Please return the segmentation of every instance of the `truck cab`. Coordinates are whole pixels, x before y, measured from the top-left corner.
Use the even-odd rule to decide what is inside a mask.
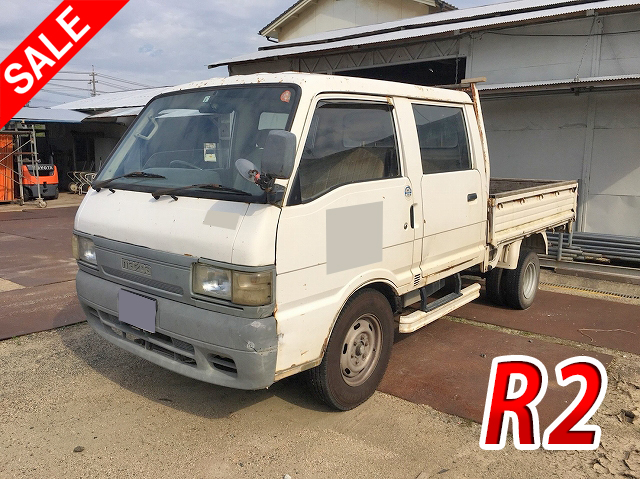
[[[111,154],[79,209],[75,220],[74,253],[78,261],[77,293],[90,325],[104,338],[130,352],[183,375],[216,384],[245,389],[262,389],[285,377],[305,371],[319,398],[340,411],[357,406],[371,396],[384,373],[393,343],[395,320],[403,333],[413,331],[478,296],[479,284],[461,288],[459,273],[474,266],[479,273],[505,270],[498,280],[496,297],[522,295],[522,286],[509,283],[529,284],[528,298],[536,293],[539,268],[530,251],[545,251],[544,229],[569,223],[575,215],[575,183],[561,185],[563,204],[547,215],[549,200],[558,207],[557,187],[546,186],[550,194],[529,191],[516,201],[515,218],[532,195],[537,202],[531,211],[544,214],[511,224],[503,236],[492,234],[493,215],[488,160],[479,104],[464,92],[371,80],[322,75],[287,73],[230,77],[189,84],[151,100]],[[417,310],[407,311],[404,307],[419,302]]]

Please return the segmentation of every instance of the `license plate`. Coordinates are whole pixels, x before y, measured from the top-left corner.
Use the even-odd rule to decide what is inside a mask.
[[[155,323],[157,307],[156,306],[156,301],[124,290],[120,290],[118,296],[118,306],[119,320],[123,322],[152,333],[155,333]]]

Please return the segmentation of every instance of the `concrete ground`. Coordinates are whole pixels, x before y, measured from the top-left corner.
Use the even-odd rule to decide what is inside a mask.
[[[638,345],[640,306],[634,290],[604,283],[592,283],[545,273],[543,289],[530,311],[518,312],[493,307],[479,300],[413,334],[398,336],[387,373],[375,397],[353,411],[335,414],[317,403],[299,377],[289,378],[264,391],[244,392],[217,387],[170,373],[106,343],[84,323],[58,328],[82,320],[74,291],[75,265],[70,256],[70,237],[75,207],[5,212],[0,205],[0,288],[0,337],[11,338],[0,342],[0,438],[0,477],[141,477],[170,475],[178,477],[339,477],[357,475],[367,477],[510,477],[640,477],[640,367]],[[487,452],[479,449],[480,425],[491,359],[499,354],[528,354],[541,360],[549,370],[550,390],[540,406],[542,429],[574,399],[578,388],[553,386],[553,367],[562,359],[578,355],[594,356],[607,366],[610,386],[602,406],[590,422],[603,428],[601,446],[595,451],[517,451],[509,441],[503,451]],[[53,331],[20,335],[54,327]]]

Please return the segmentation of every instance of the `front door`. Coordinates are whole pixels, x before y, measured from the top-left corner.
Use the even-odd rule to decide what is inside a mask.
[[[393,108],[385,98],[378,100],[359,97],[332,97],[319,98],[310,124],[302,155],[287,204],[282,211],[278,227],[276,257],[277,280],[276,285],[278,331],[281,337],[277,369],[285,369],[319,357],[333,321],[349,294],[363,284],[383,279],[397,287],[412,282],[412,270],[414,231],[410,226],[411,184],[401,171]]]

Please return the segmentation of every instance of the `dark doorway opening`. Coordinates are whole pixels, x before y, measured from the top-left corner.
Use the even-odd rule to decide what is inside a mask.
[[[369,68],[334,72],[337,75],[386,80],[428,86],[447,85],[460,83],[461,80],[465,78],[466,64],[466,58],[461,57],[450,59],[429,61],[406,64],[382,66]]]

